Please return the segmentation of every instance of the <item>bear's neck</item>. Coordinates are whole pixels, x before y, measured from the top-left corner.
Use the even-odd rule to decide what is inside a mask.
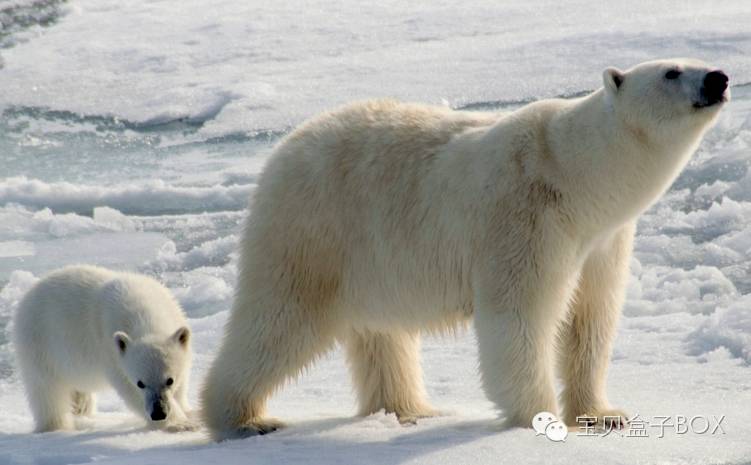
[[[612,109],[604,90],[600,89],[586,97],[569,102],[551,118],[549,129],[555,155],[558,160],[565,179],[563,187],[571,197],[571,207],[576,215],[596,229],[615,229],[624,224],[632,221],[658,200],[669,187],[686,164],[700,141],[704,131],[700,128],[693,134],[684,135],[670,134],[660,140],[645,128],[626,125]]]

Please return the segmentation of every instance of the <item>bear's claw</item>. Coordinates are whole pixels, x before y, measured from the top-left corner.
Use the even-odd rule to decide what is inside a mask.
[[[233,437],[238,438],[244,438],[254,436],[260,436],[272,433],[287,426],[282,421],[271,418],[264,418],[251,421],[240,427],[236,430]]]

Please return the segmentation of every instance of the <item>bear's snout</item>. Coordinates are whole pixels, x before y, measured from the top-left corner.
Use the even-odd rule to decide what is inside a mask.
[[[722,71],[720,70],[715,70],[706,74],[704,78],[702,92],[706,100],[706,105],[712,105],[724,100],[724,93],[728,86],[729,77]]]
[[[150,417],[152,421],[161,421],[166,419],[167,415],[166,410],[162,402],[155,402],[152,407]]]
[[[166,419],[166,414],[161,406],[162,405],[156,405],[154,406],[150,416],[153,421],[161,421]]]

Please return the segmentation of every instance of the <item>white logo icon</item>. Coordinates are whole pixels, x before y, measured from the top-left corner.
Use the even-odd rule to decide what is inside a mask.
[[[549,412],[541,412],[534,416],[532,423],[532,428],[536,431],[536,435],[545,435],[546,427],[551,423],[557,421],[557,419],[555,415]]]
[[[568,430],[565,424],[557,419],[555,415],[549,412],[540,412],[533,417],[532,422],[532,428],[536,431],[536,435],[545,435],[549,440],[557,442],[564,442],[568,434]]]
[[[564,442],[568,434],[568,430],[566,426],[563,422],[559,421],[554,421],[547,425],[545,432],[546,437],[551,441],[560,442]]]

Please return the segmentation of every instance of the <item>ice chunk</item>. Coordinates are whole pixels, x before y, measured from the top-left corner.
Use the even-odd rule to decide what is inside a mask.
[[[106,205],[127,214],[154,214],[176,212],[195,212],[225,210],[240,210],[246,207],[248,198],[253,186],[248,185],[180,186],[170,185],[159,179],[122,185],[84,185],[65,182],[49,183],[20,176],[0,180],[0,204],[14,203],[33,208],[48,208],[56,212],[72,212],[90,214],[97,207]]]
[[[698,329],[688,337],[688,347],[692,355],[698,355],[708,353],[719,348],[726,348],[733,356],[743,359],[746,363],[751,364],[751,296],[747,295],[725,308],[720,308]]]

